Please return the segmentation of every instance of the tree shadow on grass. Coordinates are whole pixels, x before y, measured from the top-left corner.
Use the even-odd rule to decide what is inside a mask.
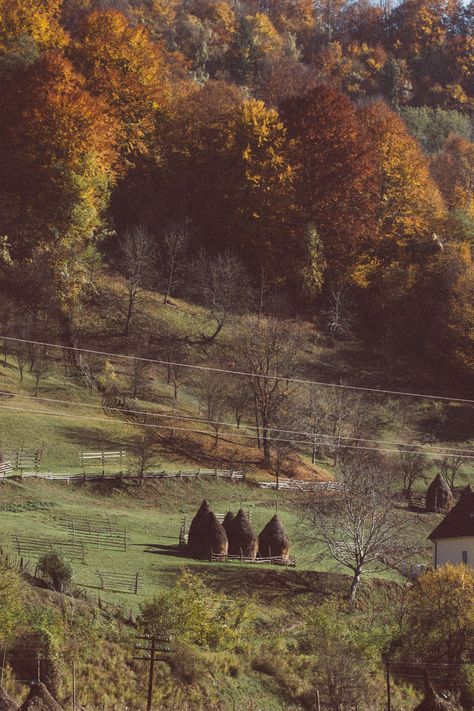
[[[80,429],[76,427],[64,425],[60,429],[61,434],[70,441],[83,448],[107,449],[111,447],[118,447],[122,448],[127,443],[120,437],[114,437],[109,435],[98,429],[81,427]]]
[[[252,569],[241,566],[231,567],[232,564],[217,564],[204,570],[205,582],[212,588],[229,594],[244,595],[250,595],[257,594],[261,600],[271,602],[280,601],[308,596],[315,600],[322,600],[330,596],[342,594],[347,591],[348,577],[342,574],[326,573],[311,571],[296,571],[292,569]]]

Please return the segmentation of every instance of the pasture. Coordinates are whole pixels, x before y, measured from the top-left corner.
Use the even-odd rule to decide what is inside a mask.
[[[73,566],[75,583],[92,599],[123,606],[125,612],[136,612],[141,601],[161,590],[169,588],[184,567],[202,573],[226,587],[226,578],[232,579],[245,568],[246,577],[261,576],[261,570],[275,570],[274,566],[218,563],[188,559],[177,547],[180,528],[184,517],[188,525],[202,499],[206,497],[216,514],[243,507],[250,515],[253,527],[258,533],[277,510],[292,542],[291,554],[296,558],[296,571],[343,572],[324,556],[316,560],[316,554],[321,552],[316,545],[305,545],[298,540],[301,526],[296,497],[285,492],[262,490],[250,484],[209,481],[168,481],[148,482],[140,487],[135,484],[108,482],[69,485],[38,480],[0,482],[0,545],[4,553],[25,564],[29,573],[34,573],[37,557],[42,548],[47,550],[49,544],[62,550]],[[422,517],[406,512],[415,535],[422,542],[433,525],[433,516]],[[291,576],[296,572],[279,568],[278,576]],[[428,562],[429,551],[425,544],[425,553],[419,562]],[[396,572],[382,576],[400,580]],[[138,583],[136,591],[134,581],[138,574]],[[113,579],[119,573],[123,580]]]

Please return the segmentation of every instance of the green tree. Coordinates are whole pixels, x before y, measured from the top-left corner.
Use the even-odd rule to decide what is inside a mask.
[[[198,576],[185,571],[180,577],[171,591],[161,593],[141,605],[138,622],[144,632],[162,637],[169,636],[180,644],[189,644],[211,649],[231,649],[241,643],[243,632],[253,620],[255,614],[252,603],[242,598],[228,598],[224,594],[215,592],[206,586]]]

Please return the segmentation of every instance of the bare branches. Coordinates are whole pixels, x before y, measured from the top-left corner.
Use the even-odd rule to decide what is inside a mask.
[[[163,302],[166,305],[174,291],[181,281],[183,276],[183,261],[190,239],[190,230],[188,221],[186,220],[181,223],[176,223],[168,227],[162,239],[161,252],[161,268],[163,272],[165,281],[165,292]]]
[[[197,343],[204,344],[211,343],[218,336],[233,310],[237,310],[247,299],[248,288],[246,274],[240,261],[228,251],[211,258],[202,251],[194,265],[195,288],[200,299],[207,309],[207,320],[213,329],[210,334],[203,333]]]
[[[140,290],[145,284],[151,274],[152,266],[152,259],[154,251],[153,237],[143,225],[138,225],[129,229],[125,233],[120,255],[122,262],[122,268],[125,274],[127,281],[127,310],[124,331],[124,335],[128,337],[131,322],[137,297]]]
[[[353,575],[348,595],[349,601],[353,603],[362,574],[372,573],[393,567],[409,555],[410,549],[403,519],[393,505],[393,494],[389,478],[381,465],[360,460],[343,466],[340,489],[330,495],[315,495],[305,510],[312,527],[311,539],[315,542],[323,543],[332,558],[344,567],[350,570]]]

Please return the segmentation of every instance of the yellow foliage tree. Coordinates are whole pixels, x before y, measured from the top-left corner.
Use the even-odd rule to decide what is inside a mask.
[[[25,38],[30,38],[36,47],[41,50],[64,47],[68,41],[68,35],[60,24],[60,17],[62,0],[42,0],[42,2],[31,2],[31,0],[0,0],[0,54],[12,51]]]
[[[418,240],[431,237],[440,227],[445,216],[445,206],[439,190],[431,177],[427,161],[415,139],[409,135],[408,131],[401,118],[391,110],[383,102],[378,102],[361,111],[361,117],[368,129],[378,149],[381,178],[381,188],[378,209],[378,239],[388,240],[400,247],[412,246]]]
[[[109,108],[120,121],[120,148],[123,156],[147,152],[153,139],[155,112],[165,106],[170,95],[169,69],[163,49],[151,40],[145,28],[132,26],[125,16],[118,11],[94,11],[86,17],[80,31],[80,37],[74,51],[74,58],[87,80],[87,87],[92,94],[103,97]]]

